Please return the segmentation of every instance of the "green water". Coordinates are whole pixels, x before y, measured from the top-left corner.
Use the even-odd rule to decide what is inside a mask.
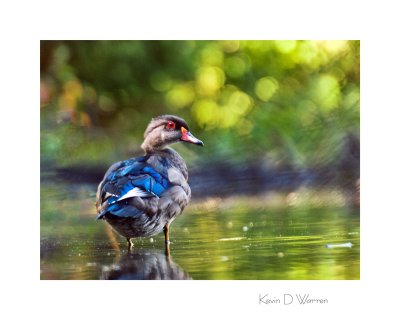
[[[314,191],[312,198],[301,192],[297,194],[295,203],[286,195],[265,196],[194,200],[171,225],[171,257],[165,257],[163,233],[152,238],[136,238],[133,251],[127,252],[125,239],[114,233],[105,222],[95,220],[94,200],[96,185],[54,183],[45,182],[41,186],[41,256],[40,279],[234,279],[297,280],[360,279],[360,226],[359,209],[352,208],[339,201],[317,201],[319,191]],[[338,244],[351,243],[351,247],[326,248],[326,244]]]

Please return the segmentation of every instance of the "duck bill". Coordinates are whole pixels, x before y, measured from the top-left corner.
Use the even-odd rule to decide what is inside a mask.
[[[204,146],[204,143],[200,140],[193,136],[188,130],[183,127],[181,127],[181,134],[182,132],[181,139],[179,140],[186,142],[202,146]]]

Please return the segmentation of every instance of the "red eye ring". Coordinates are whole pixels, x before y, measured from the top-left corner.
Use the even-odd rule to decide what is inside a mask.
[[[176,128],[176,124],[172,121],[168,121],[167,125],[166,123],[166,128],[170,130],[174,130]]]

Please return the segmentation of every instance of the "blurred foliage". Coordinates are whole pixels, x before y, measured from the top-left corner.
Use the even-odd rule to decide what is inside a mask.
[[[254,158],[264,159],[270,163],[301,167],[336,164],[347,136],[359,137],[360,97],[360,56],[359,41],[41,41],[41,159],[61,165],[82,164],[99,164],[103,165],[138,152],[144,130],[152,117],[162,114],[176,114],[186,119],[193,133],[204,141],[207,149],[203,151],[177,146],[187,159],[228,159],[232,161],[242,161]]]

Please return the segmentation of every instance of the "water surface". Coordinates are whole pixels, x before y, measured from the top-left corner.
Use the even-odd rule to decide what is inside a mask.
[[[267,280],[334,279],[360,279],[360,228],[359,209],[346,206],[339,192],[330,190],[299,191],[288,194],[267,194],[255,197],[243,197],[194,199],[181,216],[176,219],[171,226],[171,257],[165,257],[163,233],[152,238],[136,238],[134,250],[128,253],[125,239],[113,232],[104,221],[96,221],[94,204],[96,186],[89,184],[70,184],[48,181],[41,184],[41,258],[40,279],[263,279]],[[326,248],[326,244],[338,244],[351,243],[351,247]]]

